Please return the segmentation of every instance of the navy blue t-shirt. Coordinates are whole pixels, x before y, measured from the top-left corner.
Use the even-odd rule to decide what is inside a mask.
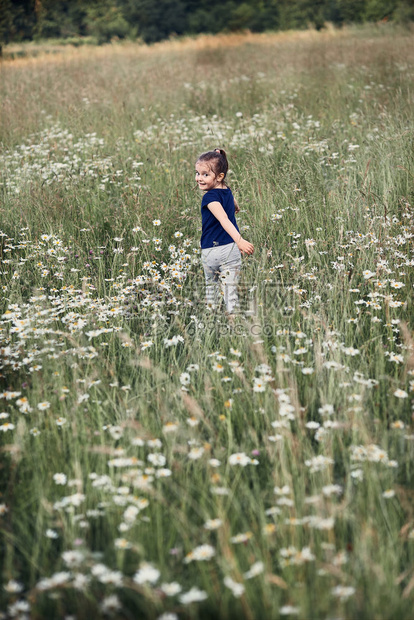
[[[223,207],[229,219],[239,232],[235,217],[235,210],[234,199],[230,188],[220,189],[218,188],[207,191],[203,196],[201,205],[202,225],[202,233],[200,245],[202,249],[233,243],[233,239],[224,229],[217,218],[212,214],[207,205],[213,202],[219,202]]]

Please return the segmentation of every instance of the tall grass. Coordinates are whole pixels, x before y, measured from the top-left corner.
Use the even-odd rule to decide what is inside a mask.
[[[412,103],[414,56],[412,37],[404,30],[366,28],[281,35],[203,37],[146,47],[129,44],[2,62],[1,203],[2,316],[0,333],[2,408],[0,525],[3,539],[1,604],[7,617],[60,618],[114,617],[251,618],[408,618],[412,617],[414,521],[412,502],[413,462],[412,396],[414,367],[412,331],[413,198]],[[227,149],[231,167],[229,182],[242,208],[237,220],[244,235],[255,244],[255,256],[244,259],[240,291],[241,311],[230,325],[221,310],[209,315],[204,308],[203,274],[199,260],[200,198],[193,185],[193,167],[199,152],[218,146]]]

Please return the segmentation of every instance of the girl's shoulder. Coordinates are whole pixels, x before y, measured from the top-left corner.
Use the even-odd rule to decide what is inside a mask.
[[[203,195],[201,203],[202,207],[205,207],[212,202],[219,202],[223,205],[228,204],[228,202],[234,200],[230,187],[225,188],[214,188],[207,191]]]
[[[230,188],[213,188],[205,192],[202,198],[202,202],[206,202],[204,201],[209,200],[211,201],[214,196],[214,200],[218,199],[220,197],[224,197],[228,192],[232,193],[231,192]]]
[[[231,188],[228,186],[227,186],[223,188],[213,188],[207,191],[206,193],[215,192],[231,192]]]
[[[216,196],[227,197],[233,194],[230,187],[226,186],[225,188],[214,188],[210,190],[209,190],[205,193],[211,195],[215,194]]]

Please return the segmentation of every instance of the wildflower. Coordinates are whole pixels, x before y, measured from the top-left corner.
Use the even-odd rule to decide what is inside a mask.
[[[235,349],[232,347],[230,347],[230,352],[233,356],[234,355],[238,357],[241,357],[242,353],[242,352],[237,349]]]
[[[282,557],[282,565],[286,566],[290,564],[299,565],[303,564],[303,563],[315,560],[315,556],[311,552],[309,547],[305,547],[300,551],[295,548],[296,547],[290,546],[292,547],[284,548],[280,549],[279,553]]]
[[[120,610],[122,606],[118,596],[116,594],[105,597],[100,604],[100,608],[103,614],[111,614]]]
[[[248,531],[248,532],[238,534],[230,538],[230,542],[234,544],[244,543],[248,541],[253,535],[252,532]]]
[[[150,453],[147,458],[150,463],[157,467],[162,467],[165,465],[166,461],[166,457],[158,453]]]
[[[155,438],[153,439],[149,439],[147,442],[148,447],[155,449],[158,448],[159,450],[162,446],[162,442],[159,438]]]
[[[182,589],[181,585],[176,582],[172,582],[170,583],[163,583],[160,587],[160,588],[165,595],[170,596],[174,596],[182,591]]]
[[[191,460],[197,460],[201,458],[204,452],[204,448],[202,447],[196,447],[191,449],[188,455],[188,458]]]
[[[116,587],[122,587],[123,576],[120,571],[113,571],[105,567],[106,570],[99,574],[100,575],[95,575],[98,580],[99,581],[104,584],[110,584]]]
[[[189,373],[194,372],[199,370],[199,365],[197,364],[190,364],[186,369]]]
[[[274,493],[279,496],[289,495],[291,492],[291,490],[289,486],[287,485],[285,485],[282,487],[275,486],[274,489]]]
[[[254,563],[247,572],[243,575],[244,579],[250,579],[264,572],[264,566],[263,562],[259,561],[255,563]]]
[[[268,523],[270,524],[266,524],[263,529],[263,533],[266,535],[270,535],[272,534],[276,531],[276,527],[274,523]]]
[[[132,548],[132,544],[126,539],[124,538],[116,538],[114,541],[115,548],[118,549],[123,550]]]
[[[71,573],[66,571],[61,571],[52,575],[50,579],[50,586],[51,588],[56,587],[62,585],[66,583],[70,580],[71,576]]]
[[[171,470],[166,468],[161,468],[157,470],[155,474],[156,478],[163,478],[170,477],[172,474]]]
[[[16,593],[20,593],[24,588],[23,584],[15,580],[12,579],[8,581],[6,585],[4,585],[4,589],[6,592],[15,594]]]
[[[357,481],[362,481],[364,476],[363,471],[362,469],[356,469],[350,472],[352,473],[350,474],[353,479]]]
[[[154,226],[159,226],[161,225],[161,221],[158,219],[154,220],[152,221],[154,222],[152,222]]]
[[[67,551],[62,553],[62,558],[65,564],[70,568],[77,566],[82,563],[84,559],[84,555],[80,552],[75,550],[70,550],[72,551]]]
[[[314,369],[310,367],[303,367],[301,370],[303,375],[310,375],[314,373]]]
[[[44,402],[38,403],[37,408],[42,411],[47,410],[51,406],[49,402],[45,401]]]
[[[179,599],[181,604],[190,604],[194,602],[199,602],[205,600],[208,596],[206,592],[201,590],[196,587],[192,587],[188,592],[181,595]]]
[[[193,561],[206,561],[210,559],[215,556],[215,549],[211,545],[205,544],[197,547],[192,551],[186,555],[184,559],[184,563],[189,563]]]
[[[311,421],[305,424],[306,428],[313,430],[318,429],[320,426],[320,424],[314,421]]]
[[[178,423],[172,422],[167,422],[163,427],[163,431],[164,433],[168,433],[176,431],[178,428]]]
[[[221,519],[215,518],[217,519],[211,519],[207,520],[204,524],[204,528],[210,531],[212,531],[218,529],[223,523]]]
[[[227,576],[224,579],[224,585],[232,591],[233,595],[237,598],[238,598],[244,594],[245,588],[243,584],[234,581],[231,577]]]
[[[21,413],[30,413],[33,409],[30,407],[28,399],[25,397],[23,397],[16,400],[16,405],[19,409]]]
[[[53,475],[53,479],[56,484],[59,485],[65,485],[67,481],[67,477],[65,474],[61,473],[57,473]]]
[[[293,507],[294,505],[294,501],[290,498],[284,497],[282,497],[278,499],[276,503],[281,506]]]
[[[394,497],[395,495],[395,491],[392,489],[388,489],[382,493],[382,497],[386,498],[384,499],[389,499]]]
[[[209,461],[208,461],[210,466],[216,468],[220,466],[222,462],[217,459],[211,458],[213,459],[209,459]]]
[[[334,517],[330,517],[325,519],[317,516],[312,516],[306,519],[309,526],[314,529],[321,530],[329,530],[333,529],[335,522]]]
[[[293,352],[294,354],[295,355],[299,355],[304,354],[308,352],[308,349],[305,347],[301,347],[297,349]]]
[[[389,353],[388,356],[389,361],[393,361],[397,363],[397,364],[405,362],[404,361],[403,355],[394,353]]]
[[[184,386],[189,385],[191,381],[191,378],[189,373],[187,372],[183,372],[180,376],[180,383]]]
[[[249,457],[244,453],[236,453],[231,455],[228,459],[228,463],[231,465],[239,465],[243,467],[253,462],[252,461],[250,457]]]
[[[370,444],[367,446],[358,446],[352,445],[350,446],[351,454],[351,460],[358,461],[367,461],[388,464],[389,461],[387,452],[378,446],[374,444]]]
[[[179,335],[175,335],[170,339],[164,338],[164,345],[167,349],[168,348],[172,346],[176,346],[179,342],[184,342],[184,338],[183,337]]]
[[[160,575],[160,571],[151,564],[146,562],[140,564],[139,570],[135,574],[133,578],[134,582],[140,585],[148,583],[153,584],[157,581]]]
[[[330,465],[334,465],[334,461],[332,458],[323,456],[324,455],[320,455],[311,458],[311,459],[305,461],[305,465],[310,468],[311,473],[322,471]]]
[[[192,427],[194,427],[198,425],[200,421],[196,418],[194,416],[187,419],[187,424]]]
[[[284,605],[286,606],[282,606],[279,610],[280,615],[298,615],[300,612],[300,608],[289,605]]]
[[[8,422],[1,425],[0,426],[0,432],[6,432],[15,428],[15,425],[11,423]]]
[[[139,514],[140,510],[137,506],[133,505],[129,505],[123,514],[124,521],[128,524],[133,524],[136,519],[137,515]]]
[[[120,439],[123,435],[123,431],[122,427],[118,426],[112,426],[112,424],[109,428],[109,433],[112,437],[112,438],[116,440]]]
[[[394,393],[394,397],[395,396],[398,398],[406,398],[408,397],[408,393],[405,391],[401,389],[397,389]]]
[[[266,388],[266,383],[261,379],[256,377],[255,376],[254,381],[253,391],[257,393],[258,392],[264,392]]]
[[[341,486],[340,485],[330,484],[332,485],[327,485],[323,487],[322,488],[322,492],[326,497],[330,497],[332,495],[339,495],[341,494],[343,490]]]
[[[213,363],[212,370],[213,370],[217,372],[223,372],[224,368],[223,365],[217,362],[214,365]]]
[[[356,592],[355,588],[338,585],[338,586],[335,587],[331,589],[331,593],[336,597],[343,601],[346,600]]]
[[[334,413],[334,409],[333,405],[327,404],[326,404],[319,408],[318,409],[318,413],[322,416],[328,415],[332,415]]]
[[[20,620],[25,620],[29,617],[27,614],[30,610],[30,605],[28,601],[24,600],[18,600],[10,605],[9,605],[7,609],[9,618],[13,618],[16,617]],[[6,616],[2,614],[3,617],[7,617]]]
[[[360,353],[359,350],[352,347],[345,347],[342,349],[345,354],[346,355],[351,356],[355,356],[359,354]]]

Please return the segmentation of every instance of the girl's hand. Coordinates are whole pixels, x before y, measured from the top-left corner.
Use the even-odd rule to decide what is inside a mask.
[[[235,208],[235,213],[237,214],[240,210],[240,208],[236,200],[234,200]]]
[[[250,255],[253,254],[254,250],[254,245],[247,241],[242,238],[241,238],[237,245],[240,251],[244,254]]]

